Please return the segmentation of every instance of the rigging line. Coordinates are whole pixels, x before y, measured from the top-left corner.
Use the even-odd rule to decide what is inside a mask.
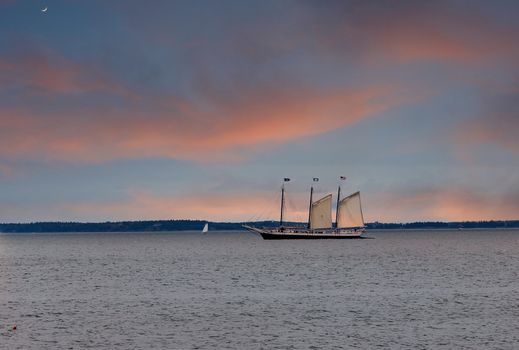
[[[270,215],[273,210],[273,205],[268,205],[272,202],[273,203],[278,203],[280,200],[280,195],[281,194],[277,193],[276,198],[272,197],[270,198],[273,198],[264,205],[259,213],[257,212],[253,214],[249,217],[248,222],[259,221],[267,215]]]
[[[265,216],[267,213],[269,209],[267,205],[266,207],[263,208],[261,212],[260,211],[256,217],[255,216],[255,221],[262,221],[262,220]]]
[[[277,192],[274,200],[270,206],[267,206],[268,211],[265,214],[265,219],[273,220],[274,218],[273,212],[278,212],[279,204],[281,200],[281,195],[280,191],[278,192]]]
[[[289,218],[293,218],[291,220],[293,221],[294,217],[296,220],[294,221],[302,221],[302,218],[300,213],[300,209],[301,209],[297,202],[296,203],[290,195],[288,198],[288,206],[291,211],[291,214],[286,216]]]

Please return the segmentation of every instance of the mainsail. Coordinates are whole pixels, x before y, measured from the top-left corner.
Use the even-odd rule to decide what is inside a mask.
[[[332,206],[332,195],[330,194],[314,202],[313,202],[311,206],[310,223],[310,229],[317,229],[332,228],[332,220],[331,216]]]
[[[356,192],[341,200],[338,207],[337,220],[337,228],[345,228],[360,227],[364,227],[364,223],[362,211],[361,207],[360,192]]]

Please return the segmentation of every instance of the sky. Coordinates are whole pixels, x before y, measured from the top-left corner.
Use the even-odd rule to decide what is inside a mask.
[[[222,221],[278,219],[280,188],[284,176],[292,179],[287,184],[287,219],[306,221],[309,189],[315,176],[315,198],[336,192],[340,175],[348,178],[342,182],[342,193],[361,192],[365,221],[397,222],[519,219],[519,1],[353,1],[261,0],[209,1],[0,0],[0,222],[141,220],[146,219],[196,219]]]

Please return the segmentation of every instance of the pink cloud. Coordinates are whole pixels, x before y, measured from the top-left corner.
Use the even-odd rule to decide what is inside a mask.
[[[475,221],[492,220],[515,219],[519,210],[519,197],[518,193],[502,194],[492,194],[460,188],[459,189],[446,187],[442,189],[425,189],[416,191],[392,192],[379,193],[364,200],[366,208],[365,212],[367,220],[376,220],[386,222],[437,221]]]
[[[256,191],[244,193],[201,193],[169,195],[160,195],[142,191],[132,191],[127,198],[115,200],[65,203],[54,202],[50,205],[42,206],[37,203],[33,203],[34,208],[15,206],[11,205],[1,208],[4,215],[16,218],[19,212],[28,213],[37,220],[58,220],[69,219],[94,221],[133,220],[190,219],[221,221],[279,220],[279,203],[276,199],[275,193]],[[503,220],[516,218],[519,211],[519,193],[497,194],[490,194],[463,188],[446,188],[444,189],[424,189],[415,191],[368,193],[363,193],[363,209],[366,222],[461,221]],[[305,222],[307,218],[307,194],[291,193],[291,201],[296,203],[295,208],[291,207],[286,211],[286,220],[292,221]]]
[[[394,63],[406,63],[420,61],[439,61],[459,64],[492,63],[504,60],[516,66],[519,59],[519,48],[516,43],[519,30],[516,24],[499,21],[475,6],[467,10],[465,5],[461,6],[439,2],[417,2],[382,4],[375,6],[369,3],[354,5],[339,2],[337,8],[330,6],[335,12],[321,12],[317,9],[312,9],[312,21],[318,49],[335,55],[344,55],[362,58],[362,62],[366,62],[386,65]]]
[[[492,26],[481,19],[471,18],[464,15],[459,18],[448,18],[424,21],[424,18],[402,19],[390,23],[384,29],[378,28],[377,33],[371,39],[375,52],[379,51],[388,56],[403,62],[422,60],[440,60],[461,62],[465,64],[474,62],[491,60],[497,57],[506,57],[511,59],[518,56],[519,51],[515,43],[512,33],[502,33],[497,26]]]
[[[37,89],[42,91],[51,93],[68,94],[97,91],[130,97],[133,95],[125,88],[111,80],[95,69],[71,61],[65,58],[55,54],[32,52],[9,58],[0,58],[0,91],[15,88],[20,88]]]
[[[484,109],[478,117],[467,120],[459,125],[456,129],[453,136],[455,142],[462,153],[469,153],[480,146],[491,145],[496,145],[502,149],[517,155],[519,155],[519,139],[517,135],[519,130],[519,106],[517,102],[519,98],[518,91],[512,89],[495,96],[486,96],[485,100],[487,101]]]
[[[358,89],[315,90],[302,88],[296,89],[250,92],[246,98],[238,96],[232,101],[223,100],[213,101],[210,108],[202,108],[186,100],[174,99],[167,101],[158,101],[156,110],[150,111],[136,107],[130,110],[58,111],[44,115],[22,109],[0,110],[0,156],[94,162],[120,158],[153,157],[167,157],[202,160],[239,159],[244,151],[251,147],[279,144],[303,137],[315,135],[339,128],[348,126],[375,115],[413,97],[394,87],[389,88],[383,86]]]
[[[4,164],[0,163],[0,176],[10,177],[11,176],[14,174],[14,168],[8,164]]]
[[[237,221],[248,220],[258,215],[258,208],[265,208],[272,207],[272,197],[263,193],[221,194],[216,193],[204,194],[168,196],[169,195],[156,195],[145,192],[133,192],[128,198],[124,200],[90,203],[81,203],[68,206],[72,216],[87,217],[98,220],[124,220],[181,218],[192,219],[202,219],[220,221],[224,220]]]

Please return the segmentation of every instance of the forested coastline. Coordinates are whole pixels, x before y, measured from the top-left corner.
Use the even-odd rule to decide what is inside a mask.
[[[43,222],[21,223],[0,223],[0,232],[7,233],[34,233],[57,232],[142,232],[165,231],[200,231],[207,222],[209,225],[209,229],[213,231],[218,230],[243,230],[242,224],[252,224],[257,226],[272,227],[279,225],[279,221],[243,222],[215,222],[200,220],[157,220],[155,221],[130,221],[108,222],[89,223],[75,222]],[[507,220],[505,221],[475,221],[453,222],[423,222],[401,223],[387,223],[375,222],[366,224],[367,229],[443,229],[504,228],[519,228],[519,220]],[[304,225],[304,223],[286,223],[286,225]]]

